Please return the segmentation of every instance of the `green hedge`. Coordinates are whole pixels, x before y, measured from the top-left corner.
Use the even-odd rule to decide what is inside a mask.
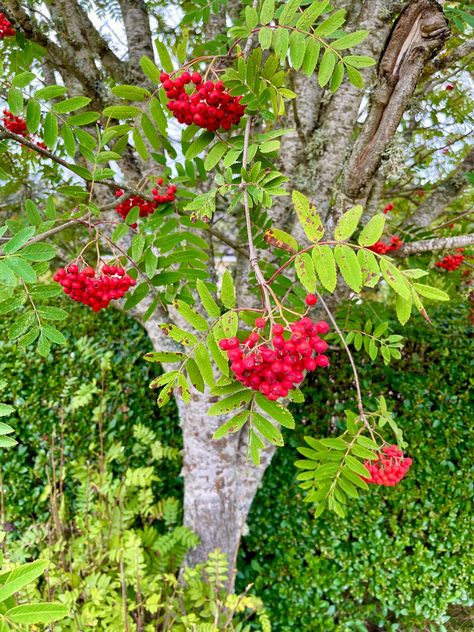
[[[415,459],[411,471],[397,488],[372,487],[358,502],[351,500],[347,518],[343,520],[332,513],[313,519],[295,482],[295,446],[302,445],[302,435],[327,436],[334,412],[355,406],[350,388],[351,379],[345,356],[332,360],[331,370],[307,391],[307,402],[303,410],[294,410],[300,421],[297,434],[288,434],[288,446],[278,452],[253,506],[249,520],[249,534],[244,540],[239,563],[239,589],[253,581],[257,594],[262,597],[271,616],[275,631],[388,630],[443,629],[449,605],[473,603],[474,556],[472,544],[473,456],[472,413],[473,347],[472,330],[468,325],[468,306],[451,304],[433,314],[434,328],[415,318],[406,333],[413,342],[406,345],[402,360],[387,367],[366,362],[361,371],[364,390],[375,397],[383,393],[395,404],[397,419],[409,444],[408,453]]]
[[[69,300],[66,307],[70,315],[62,329],[69,342],[64,346],[56,346],[46,359],[39,357],[32,349],[20,350],[6,337],[11,318],[2,317],[0,321],[0,376],[7,384],[0,393],[0,401],[14,405],[17,412],[9,418],[9,423],[14,427],[19,446],[1,455],[3,480],[7,497],[6,510],[9,529],[24,530],[32,522],[45,517],[48,510],[47,497],[41,497],[47,483],[46,469],[50,464],[50,449],[52,432],[59,436],[62,415],[64,419],[64,463],[98,449],[98,423],[94,416],[94,408],[100,403],[102,390],[100,362],[105,352],[112,352],[111,367],[105,374],[106,411],[104,415],[104,442],[106,446],[116,439],[133,450],[133,424],[140,423],[155,429],[158,439],[171,446],[182,447],[175,406],[171,404],[161,410],[157,407],[154,394],[149,388],[149,384],[156,371],[156,365],[150,365],[143,360],[143,355],[152,348],[145,331],[131,318],[116,310],[105,310],[96,315],[81,305],[72,304]],[[173,465],[161,472],[162,479],[157,485],[159,495],[172,495],[180,492],[179,465]],[[84,404],[73,411],[66,410],[74,396]],[[98,392],[88,397],[95,382]]]

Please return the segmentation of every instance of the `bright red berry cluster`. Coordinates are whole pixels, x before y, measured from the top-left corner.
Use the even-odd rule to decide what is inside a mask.
[[[464,249],[462,248],[457,248],[454,255],[446,255],[441,261],[437,261],[434,266],[438,267],[443,268],[448,271],[453,271],[460,267],[465,258],[464,253],[463,255]]]
[[[53,277],[63,288],[65,293],[75,300],[91,307],[94,312],[98,312],[108,306],[111,300],[122,298],[129,289],[136,284],[136,280],[129,276],[122,267],[103,265],[99,273],[91,267],[86,267],[81,270],[75,263],[63,268],[58,269]]]
[[[412,463],[412,458],[404,457],[402,451],[395,445],[383,446],[382,453],[375,461],[366,461],[364,464],[371,474],[371,478],[362,477],[366,482],[379,485],[388,486],[394,486],[405,476]]]
[[[10,36],[15,36],[15,30],[10,22],[4,14],[0,13],[0,39]]]
[[[281,397],[286,397],[290,391],[304,380],[304,371],[313,371],[320,367],[328,367],[329,361],[325,354],[329,345],[320,337],[329,332],[329,325],[324,321],[312,322],[310,318],[304,317],[289,326],[289,330],[278,324],[273,325],[271,332],[271,340],[266,340],[263,335],[253,331],[242,343],[235,337],[222,339],[219,343],[220,348],[226,351],[231,364],[231,368],[240,382],[246,386],[261,393],[270,400],[276,400]],[[266,320],[258,317],[254,323],[259,330],[265,328]]]
[[[21,136],[26,137],[29,135],[27,128],[26,121],[21,118],[21,117],[13,115],[9,110],[3,109],[3,126],[11,132]]]
[[[388,204],[387,204],[383,210],[383,213],[386,214],[391,211],[395,208],[394,204],[390,203]]]
[[[124,220],[133,207],[139,207],[139,217],[145,217],[152,214],[156,209],[159,204],[169,203],[175,201],[175,194],[177,189],[175,185],[168,185],[165,193],[160,193],[160,189],[156,188],[151,189],[154,201],[149,201],[141,197],[134,195],[131,196],[116,206],[117,212]],[[116,197],[122,196],[124,192],[122,189],[116,190]],[[157,184],[160,188],[163,184],[163,179],[158,177]],[[137,224],[133,224],[132,227],[135,228]]]
[[[240,103],[241,97],[233,97],[225,89],[224,83],[220,81],[215,82],[211,81],[203,82],[200,73],[196,72],[190,73],[186,71],[173,81],[166,72],[161,73],[160,78],[169,100],[167,107],[179,122],[188,125],[194,124],[211,132],[219,130],[229,130],[233,124],[237,125],[244,113],[245,107]],[[192,88],[188,93],[185,86],[191,84]]]
[[[368,246],[368,249],[376,253],[381,254],[385,254],[388,252],[398,250],[403,245],[403,241],[397,236],[392,236],[388,244],[381,241],[377,241],[376,243],[371,246]]]

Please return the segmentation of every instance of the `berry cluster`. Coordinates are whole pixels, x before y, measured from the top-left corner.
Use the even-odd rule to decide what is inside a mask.
[[[368,247],[368,249],[374,252],[382,255],[388,252],[398,250],[403,245],[403,241],[397,236],[392,236],[389,243],[387,244],[381,241],[377,241],[374,245]]]
[[[0,13],[0,39],[10,36],[15,36],[15,30],[10,22],[4,14]]]
[[[383,210],[383,213],[386,214],[394,209],[394,204],[390,203],[388,204],[387,204]]]
[[[152,214],[156,209],[159,204],[169,203],[175,201],[176,185],[169,184],[165,193],[161,194],[159,189],[155,188],[152,189],[152,193],[154,201],[149,201],[141,197],[134,195],[131,196],[116,206],[116,211],[124,220],[133,207],[139,207],[139,217],[145,217]],[[122,189],[116,190],[116,197],[122,196],[124,192]],[[158,178],[157,183],[160,188],[163,184],[163,178]],[[132,228],[136,228],[136,224],[132,224]]]
[[[383,453],[375,461],[366,461],[364,464],[371,474],[371,478],[362,477],[366,482],[379,485],[388,486],[395,486],[406,474],[412,463],[412,458],[404,457],[402,451],[395,445],[385,446],[382,448]]]
[[[129,276],[122,267],[103,265],[99,274],[91,267],[86,267],[82,270],[74,263],[65,268],[61,268],[57,270],[53,277],[63,288],[65,293],[75,300],[91,307],[94,312],[98,312],[108,306],[111,300],[122,298],[129,289],[136,284],[136,280]]]
[[[443,268],[448,271],[453,271],[460,267],[465,258],[464,253],[463,255],[464,249],[462,248],[457,248],[454,255],[446,255],[441,261],[437,261],[434,266],[438,267]]]
[[[329,325],[324,321],[312,322],[310,318],[304,317],[289,325],[289,330],[278,324],[273,325],[271,332],[271,340],[267,340],[257,332],[252,332],[242,343],[236,337],[220,339],[219,347],[226,352],[231,363],[231,368],[240,382],[246,386],[261,393],[270,400],[274,401],[281,397],[286,397],[289,391],[304,380],[304,371],[313,371],[320,367],[328,367],[329,361],[325,354],[329,345],[320,337],[329,332]],[[257,328],[262,329],[267,325],[265,319],[257,318],[255,324]],[[285,333],[290,335],[285,338]]]
[[[3,126],[11,132],[21,136],[26,137],[29,135],[27,128],[26,122],[21,117],[13,115],[9,110],[3,109]]]
[[[169,100],[167,107],[178,121],[187,125],[194,124],[209,131],[214,132],[220,129],[228,131],[233,124],[237,125],[244,113],[245,107],[240,103],[241,97],[233,97],[225,89],[224,83],[220,81],[215,82],[211,81],[203,82],[200,73],[196,72],[190,73],[186,71],[173,81],[166,72],[161,73],[160,78]],[[188,93],[184,87],[192,83],[192,88]]]

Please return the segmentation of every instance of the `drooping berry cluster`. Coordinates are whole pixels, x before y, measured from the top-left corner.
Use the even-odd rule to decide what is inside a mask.
[[[447,255],[441,260],[436,262],[435,265],[436,267],[443,268],[448,271],[453,271],[460,267],[465,258],[464,254],[461,254],[465,251],[462,247],[455,250],[456,254]]]
[[[261,393],[270,400],[276,400],[281,397],[286,397],[288,392],[303,381],[305,371],[313,371],[320,367],[328,367],[329,361],[325,354],[329,346],[321,337],[329,332],[329,325],[324,321],[312,322],[310,318],[304,317],[289,325],[289,330],[278,324],[272,325],[270,341],[262,335],[253,331],[242,343],[235,337],[222,339],[219,343],[220,348],[226,351],[231,364],[231,368],[240,382],[246,386]],[[258,318],[255,323],[257,328],[263,329],[267,324],[264,318]]]
[[[388,244],[381,241],[377,241],[376,243],[371,246],[368,246],[368,249],[376,253],[381,254],[385,254],[388,252],[398,250],[403,245],[403,241],[397,236],[392,236]]]
[[[94,312],[98,312],[108,306],[110,301],[122,298],[129,289],[136,284],[136,280],[129,276],[122,267],[103,265],[101,270],[97,272],[91,267],[86,267],[81,270],[78,265],[72,264],[64,268],[58,269],[53,277],[63,288],[65,293],[75,300],[91,307]]]
[[[12,114],[9,110],[5,109],[3,111],[3,126],[11,132],[21,136],[26,137],[29,135],[27,128],[26,121],[20,117]]]
[[[15,30],[11,23],[3,13],[0,13],[0,39],[11,36],[15,36]]]
[[[371,478],[361,477],[368,483],[386,486],[394,486],[405,476],[412,463],[412,458],[404,457],[402,451],[395,445],[385,446],[382,449],[383,454],[380,454],[376,461],[366,461],[364,464],[371,474]]]
[[[386,214],[393,210],[395,208],[394,204],[390,203],[386,205],[383,210],[383,213]]]
[[[160,78],[169,100],[167,107],[179,122],[188,125],[194,124],[211,132],[219,130],[229,130],[232,125],[237,125],[244,113],[245,107],[240,103],[241,97],[233,97],[225,89],[223,81],[210,81],[203,82],[200,73],[196,72],[190,73],[186,71],[173,81],[166,72],[161,73]],[[186,91],[185,85],[190,85],[191,90]]]
[[[128,198],[116,206],[116,211],[124,220],[133,207],[139,207],[139,216],[142,218],[152,214],[156,209],[159,204],[169,203],[175,201],[175,194],[177,189],[175,185],[169,184],[165,193],[160,193],[160,189],[156,188],[151,189],[154,200],[153,202],[145,199],[139,196],[133,195]],[[116,190],[116,197],[122,196],[124,192],[122,189]],[[157,184],[160,188],[163,184],[163,179],[158,177]],[[133,223],[132,227],[135,228],[137,225]]]

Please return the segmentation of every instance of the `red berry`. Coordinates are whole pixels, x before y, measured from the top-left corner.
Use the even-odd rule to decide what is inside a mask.
[[[305,299],[305,301],[308,306],[312,306],[316,304],[318,299],[317,299],[316,295],[312,294],[308,294]]]
[[[260,317],[255,320],[255,327],[262,329],[265,328],[266,324],[266,320],[264,318]]]

